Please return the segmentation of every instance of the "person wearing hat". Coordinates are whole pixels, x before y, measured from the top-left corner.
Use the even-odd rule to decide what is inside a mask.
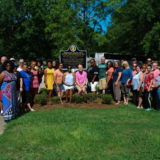
[[[15,58],[10,58],[10,62],[11,60],[14,64],[15,62]]]

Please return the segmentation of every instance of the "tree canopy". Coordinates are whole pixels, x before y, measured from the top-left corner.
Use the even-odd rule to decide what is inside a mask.
[[[72,44],[76,45],[81,49],[86,49],[89,54],[97,52],[114,52],[137,55],[141,54],[157,57],[160,51],[160,20],[159,16],[160,8],[159,9],[160,1],[156,0],[142,0],[144,1],[136,0],[128,0],[126,3],[126,0],[70,0],[23,0],[0,0],[0,55],[13,56],[17,58],[23,57],[28,59],[35,58],[47,58],[58,57],[60,50],[65,50]],[[106,21],[108,15],[111,15],[111,23],[104,34],[102,21]]]
[[[120,52],[126,54],[141,55],[150,56],[154,58],[158,58],[160,54],[160,19],[159,15],[160,11],[159,5],[160,7],[160,1],[156,0],[145,0],[141,1],[137,0],[131,1],[133,0],[128,0],[120,9],[116,10],[112,16],[112,23],[108,29],[108,31],[105,36],[106,37],[106,41],[105,46],[108,51],[113,52]]]

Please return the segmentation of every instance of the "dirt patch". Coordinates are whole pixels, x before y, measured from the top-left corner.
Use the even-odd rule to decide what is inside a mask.
[[[82,108],[86,109],[84,108],[90,109],[94,109],[92,108],[96,109],[100,109],[111,108],[115,108],[120,107],[120,105],[116,105],[112,104],[108,105],[107,104],[91,103],[82,103],[78,104],[72,103],[74,104],[60,104],[52,105],[48,104],[43,106],[39,104],[36,104],[32,107],[36,110],[49,110],[57,108]]]

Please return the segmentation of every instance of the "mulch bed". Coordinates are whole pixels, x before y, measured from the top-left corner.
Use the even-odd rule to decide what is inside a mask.
[[[100,109],[111,108],[116,108],[121,106],[121,104],[119,105],[110,104],[110,105],[98,103],[93,102],[95,103],[86,103],[74,104],[76,103],[68,104],[61,104],[49,105],[51,104],[43,105],[43,106],[39,104],[36,104],[32,107],[36,110],[50,110],[58,108],[82,108],[87,109],[85,108],[90,109],[94,109],[92,108],[96,109]]]

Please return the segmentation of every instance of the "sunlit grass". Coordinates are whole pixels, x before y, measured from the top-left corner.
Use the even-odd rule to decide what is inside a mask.
[[[76,109],[64,108],[47,111],[37,111],[33,113],[29,113],[12,122],[7,125],[3,135],[0,138],[0,160],[156,160],[160,159],[160,113],[155,111],[149,112],[143,110],[139,110],[131,105],[127,107],[123,106],[118,108],[106,109]]]

